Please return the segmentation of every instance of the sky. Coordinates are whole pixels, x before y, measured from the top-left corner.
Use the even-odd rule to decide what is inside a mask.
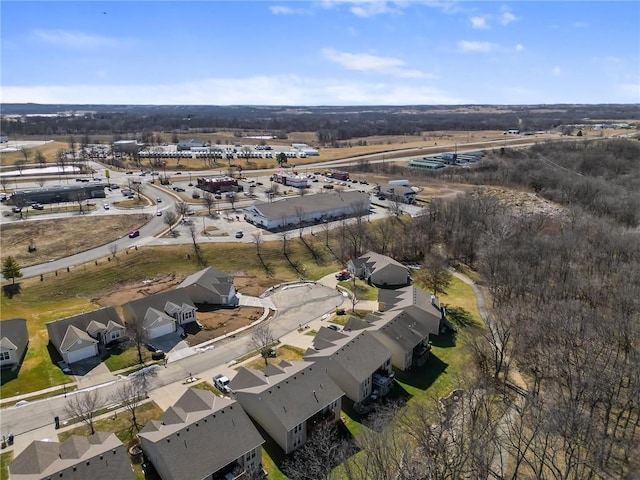
[[[306,1],[271,0],[241,1],[118,1],[46,2],[3,0],[0,6],[1,48],[0,99],[1,103],[181,105],[409,105],[604,103],[640,103],[640,1],[428,1],[328,0]]]

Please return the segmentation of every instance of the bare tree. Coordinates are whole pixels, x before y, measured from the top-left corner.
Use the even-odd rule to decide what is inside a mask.
[[[302,238],[303,234],[304,227],[305,211],[301,206],[296,206],[295,209],[295,213],[297,220],[299,232],[299,238]]]
[[[128,179],[128,188],[137,194],[138,201],[142,200],[141,199],[141,194],[144,188],[144,187],[141,181],[137,181],[132,179]]]
[[[88,391],[71,394],[67,397],[67,402],[64,408],[65,413],[72,419],[77,419],[85,424],[89,428],[92,435],[95,433],[94,423],[94,419],[99,409],[103,407],[104,403],[101,397],[98,389],[93,389]]]
[[[144,317],[142,318],[135,318],[126,322],[127,335],[131,340],[137,350],[138,358],[138,362],[141,366],[144,364],[143,353],[143,348],[148,338],[146,329],[144,326]]]
[[[214,196],[211,192],[205,191],[203,194],[202,198],[208,210],[208,215],[211,216],[211,210],[215,204],[216,200]]]
[[[45,179],[41,177],[37,179],[36,182],[38,185],[38,186],[42,188],[43,187],[45,183]]]
[[[9,181],[10,180],[6,177],[2,176],[1,178],[0,176],[0,184],[2,187],[4,192],[6,194]]]
[[[18,170],[19,174],[22,175],[22,173],[26,164],[26,161],[22,159],[19,159],[15,161],[15,165]]]
[[[272,346],[277,342],[269,325],[261,324],[254,329],[249,338],[249,343],[252,348],[259,351],[266,365],[268,364],[268,360],[271,354]]]
[[[189,225],[189,230],[193,245],[194,249],[194,253],[198,262],[202,266],[206,266],[206,261],[205,261],[201,247],[197,244],[197,228],[194,222]]]
[[[84,213],[83,207],[83,203],[87,198],[86,193],[83,189],[79,191],[75,192],[70,195],[70,199],[78,204],[79,208],[79,213],[82,214]]]
[[[167,210],[164,215],[163,218],[164,223],[169,226],[170,230],[170,234],[174,231],[172,229],[178,218],[178,216],[176,212],[169,210]]]
[[[130,380],[120,382],[114,396],[114,400],[123,407],[131,415],[131,432],[139,432],[143,425],[138,424],[137,413],[138,409],[146,397],[144,390],[140,388],[139,382],[132,379]]]
[[[23,165],[28,163],[31,155],[31,151],[25,147],[21,147],[20,151],[24,159]]]
[[[175,212],[178,216],[186,216],[189,211],[189,206],[186,202],[182,201],[177,201],[174,206]]]
[[[260,249],[263,239],[263,234],[261,230],[257,230],[259,231],[256,231],[251,234],[253,238],[254,242],[256,246],[256,252],[259,257],[261,253]]]
[[[341,437],[335,424],[323,423],[314,430],[303,446],[286,459],[282,468],[290,480],[322,480],[332,478],[332,469],[341,463],[348,457],[355,452],[356,447],[352,442]]]
[[[109,245],[109,251],[111,254],[111,256],[115,258],[118,250],[118,246],[116,243],[112,243],[114,244]]]
[[[230,202],[232,211],[233,210],[235,210],[235,203],[237,199],[237,194],[234,192],[228,192],[226,196],[227,200]]]
[[[434,295],[445,294],[451,283],[452,276],[444,259],[436,255],[428,255],[423,262],[422,267],[418,273],[418,278]]]

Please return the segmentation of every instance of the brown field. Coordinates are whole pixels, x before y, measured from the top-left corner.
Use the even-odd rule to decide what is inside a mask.
[[[81,252],[118,239],[126,235],[130,231],[140,227],[146,222],[142,214],[122,215],[94,216],[32,221],[16,221],[12,223],[3,224],[0,239],[0,249],[2,253],[2,257],[11,256],[23,267],[43,263]],[[28,248],[32,240],[37,248],[35,252],[28,252]],[[79,232],[91,232],[91,235],[80,235]]]
[[[56,156],[59,151],[69,149],[68,144],[64,141],[56,141],[40,146],[29,149],[30,154],[28,163],[34,163],[35,156],[37,151],[41,151],[48,163],[55,163]],[[0,153],[0,166],[13,165],[18,160],[24,160],[24,156],[20,151],[16,152]],[[25,141],[29,139],[29,137],[25,137]]]

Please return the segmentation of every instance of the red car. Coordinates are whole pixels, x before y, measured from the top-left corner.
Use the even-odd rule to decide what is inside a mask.
[[[134,238],[139,236],[140,234],[139,230],[135,230],[129,233],[129,238]]]
[[[338,281],[342,281],[347,280],[350,278],[350,273],[346,270],[342,270],[336,274],[336,278]]]

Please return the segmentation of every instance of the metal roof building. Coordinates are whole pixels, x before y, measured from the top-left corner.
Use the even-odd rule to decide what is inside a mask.
[[[270,203],[259,202],[250,207],[245,208],[243,212],[247,221],[268,230],[272,230],[287,227],[295,228],[301,223],[314,223],[333,220],[344,217],[360,216],[369,214],[371,204],[369,194],[357,191],[338,191],[333,193],[298,196]]]

